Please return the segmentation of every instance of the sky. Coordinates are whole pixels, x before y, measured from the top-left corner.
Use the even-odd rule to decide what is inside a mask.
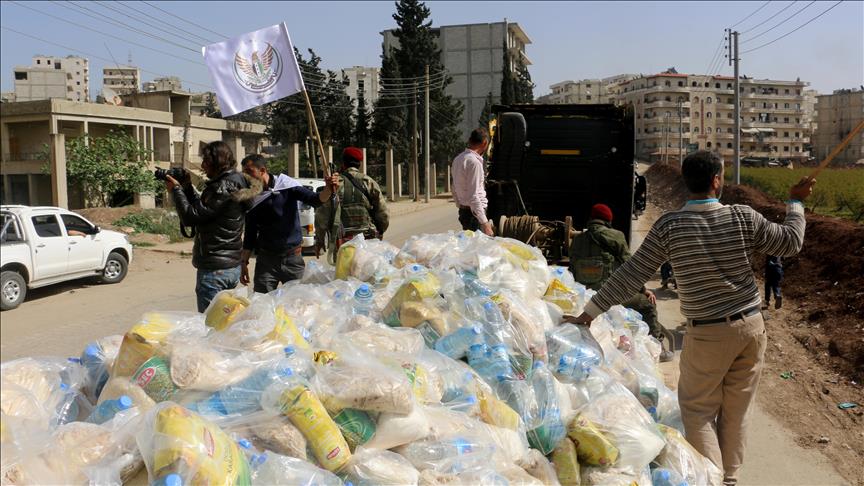
[[[864,85],[864,2],[847,0],[795,32],[765,47],[758,47],[806,23],[837,2],[782,1],[762,2],[622,2],[428,1],[433,26],[507,21],[519,23],[532,42],[527,49],[536,97],[550,92],[549,85],[565,80],[603,77],[623,73],[654,74],[673,66],[681,73],[706,74],[727,26],[736,25],[741,34],[741,73],[751,78],[793,80],[799,77],[821,93]],[[3,0],[0,6],[0,77],[3,91],[13,91],[13,66],[30,65],[32,55],[83,55],[90,58],[91,99],[100,93],[102,67],[129,61],[143,69],[143,81],[168,74],[182,78],[184,90],[207,91],[212,85],[200,54],[201,45],[285,21],[295,45],[302,50],[314,47],[325,68],[336,69],[357,65],[380,66],[381,31],[395,27],[393,2],[239,2],[235,1],[185,2],[20,2]],[[719,62],[719,74],[732,75],[732,68],[725,62]],[[161,34],[153,25],[178,32],[179,38]],[[165,25],[165,21],[184,30],[183,34]],[[111,21],[137,28],[141,33]],[[781,21],[806,8],[786,22]],[[143,33],[170,41],[164,42]]]

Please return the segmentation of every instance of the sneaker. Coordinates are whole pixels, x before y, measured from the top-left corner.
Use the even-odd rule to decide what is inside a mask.
[[[782,304],[782,298],[783,297],[779,296],[775,298],[775,309],[780,309]]]
[[[663,350],[659,356],[659,360],[661,363],[666,362],[672,361],[674,358],[674,354],[673,352],[668,350]]]

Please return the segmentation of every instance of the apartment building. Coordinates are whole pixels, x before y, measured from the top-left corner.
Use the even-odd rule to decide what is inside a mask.
[[[623,74],[605,78],[585,79],[578,81],[567,80],[550,86],[551,94],[545,96],[538,99],[538,103],[551,104],[614,104],[617,100],[615,90],[618,84],[636,78],[636,75],[628,74]]]
[[[357,106],[357,100],[362,92],[367,108],[370,110],[379,97],[380,68],[374,67],[354,66],[341,70],[343,77],[348,79],[347,93],[351,99],[355,107]]]
[[[77,101],[86,102],[90,100],[89,82],[89,59],[77,56],[56,57],[38,54],[33,56],[31,67],[17,67],[13,68],[14,74],[16,100],[21,101],[55,98],[61,98]]]
[[[819,159],[823,159],[849,134],[852,129],[864,120],[864,88],[836,90],[831,94],[817,96],[816,109],[816,128],[813,133],[813,155]],[[864,132],[857,135],[835,158],[833,164],[842,165],[864,164]]]
[[[120,96],[135,93],[141,91],[141,81],[140,68],[126,65],[115,65],[117,66],[103,68],[103,81],[102,96],[107,99],[111,99],[115,96]]]
[[[180,78],[175,76],[166,77],[156,78],[151,81],[145,82],[142,87],[142,92],[171,91],[178,91],[182,90],[182,82]]]
[[[632,104],[635,113],[636,157],[677,159],[690,151],[702,149],[716,151],[729,160],[734,154],[734,78],[668,72],[622,82],[615,88],[618,104]],[[801,81],[760,80],[743,77],[740,81],[741,105],[741,156],[802,160],[809,156],[811,132],[804,94],[808,83]]]
[[[532,65],[525,52],[526,46],[532,42],[517,22],[505,22],[443,26],[432,29],[441,53],[441,61],[453,81],[446,89],[447,94],[462,102],[464,110],[460,127],[465,138],[476,125],[485,104],[487,96],[491,93],[494,101],[500,100],[500,91],[503,74],[505,47],[510,71],[515,74],[519,65]],[[384,52],[389,52],[391,48],[399,47],[392,30],[382,31]]]

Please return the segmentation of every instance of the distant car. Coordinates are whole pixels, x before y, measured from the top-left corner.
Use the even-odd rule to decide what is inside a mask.
[[[124,234],[101,229],[76,213],[57,207],[37,207],[2,205],[0,209],[2,217],[2,229],[0,233],[0,266],[2,273],[0,280],[0,309],[9,310],[18,307],[25,299],[27,290],[70,280],[94,276],[102,283],[117,283],[125,279],[133,254],[132,246]]]
[[[300,210],[299,214],[302,237],[302,248],[304,252],[309,253],[314,252],[315,236],[315,209],[312,207],[300,202]],[[317,193],[321,191],[326,185],[323,179],[296,179],[301,185]]]

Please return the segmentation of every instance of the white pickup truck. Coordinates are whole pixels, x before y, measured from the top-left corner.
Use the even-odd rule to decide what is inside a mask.
[[[124,234],[101,229],[79,215],[64,209],[55,207],[4,206],[0,207],[2,218],[2,229],[0,233],[0,266],[2,273],[0,280],[0,310],[14,309],[24,301],[27,290],[65,281],[96,275],[101,283],[117,283],[124,279],[132,259],[132,246]]]

